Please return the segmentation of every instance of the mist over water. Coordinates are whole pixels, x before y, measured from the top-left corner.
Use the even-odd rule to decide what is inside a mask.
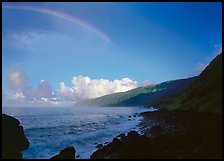
[[[149,111],[154,109],[149,109],[137,107],[88,107],[83,108],[69,107],[52,107],[30,108],[26,107],[22,108],[15,108],[3,107],[2,112],[3,113],[10,115],[18,119],[23,127],[25,132],[26,136],[30,142],[30,146],[29,149],[23,152],[23,158],[30,159],[49,158],[59,153],[63,149],[69,146],[74,146],[76,150],[76,155],[79,158],[89,158],[92,153],[97,150],[96,145],[99,144],[103,144],[106,142],[110,142],[116,136],[121,133],[126,133],[131,130],[138,130],[137,125],[142,117],[133,117],[129,118],[128,116],[145,111]]]

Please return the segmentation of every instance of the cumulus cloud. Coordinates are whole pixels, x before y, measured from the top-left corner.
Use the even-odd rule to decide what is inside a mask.
[[[24,99],[25,97],[22,92],[15,92],[13,96],[13,98],[17,99],[16,100],[20,99]]]
[[[66,87],[64,82],[60,82],[59,85],[60,86],[59,93],[67,99],[69,100],[73,100],[74,99],[75,101],[74,93],[75,93],[73,89],[73,88]]]
[[[41,80],[38,86],[36,91],[37,95],[37,96],[47,98],[51,98],[55,95],[54,94],[53,90],[51,86],[47,81],[43,80]]]
[[[16,90],[28,82],[28,80],[26,76],[19,70],[15,68],[11,68],[8,73],[7,76],[7,82],[10,89],[15,90]]]
[[[89,77],[85,76],[80,76],[76,77],[73,77],[72,81],[72,87],[67,87],[64,82],[60,82],[59,84],[60,88],[58,92],[66,99],[76,101],[76,100],[85,99],[94,98],[109,94],[118,92],[122,92],[127,91],[133,89],[137,87],[137,82],[132,80],[128,78],[124,78],[120,80],[113,80],[113,81],[106,79],[90,79]]]
[[[7,75],[7,83],[10,89],[7,94],[3,92],[2,100],[4,100],[4,104],[8,105],[19,106],[31,106],[35,105],[36,106],[53,105],[57,105],[59,102],[59,98],[57,98],[57,93],[53,90],[51,85],[46,81],[45,80],[41,80],[36,88],[32,87],[28,85],[28,79],[23,72],[18,69],[13,68],[12,67]]]
[[[67,101],[67,102],[76,101],[84,99],[96,98],[101,96],[118,92],[124,92],[138,87],[138,83],[128,78],[125,78],[113,80],[103,79],[92,79],[86,76],[81,76],[73,77],[71,81],[72,86],[66,86],[64,82],[60,82],[59,85],[60,88],[58,90],[54,90],[50,84],[45,80],[41,80],[37,86],[35,87],[29,85],[28,80],[24,73],[22,71],[12,68],[8,74],[7,78],[7,82],[10,90],[5,93],[3,92],[2,100],[3,99],[5,104],[15,106],[32,106],[30,107],[39,106],[49,106],[62,104]],[[143,82],[145,85],[151,83],[148,81]]]
[[[51,103],[56,104],[58,102],[58,98],[56,98],[55,93],[51,86],[47,81],[43,80],[41,80],[36,89],[32,87],[29,87],[27,86],[22,89],[22,93],[26,99],[26,100],[31,101],[38,101],[38,102],[42,101],[46,103]]]

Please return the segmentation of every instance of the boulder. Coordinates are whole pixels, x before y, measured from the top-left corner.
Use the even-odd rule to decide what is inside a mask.
[[[123,133],[120,134],[115,137],[118,138],[120,140],[124,140],[125,138],[125,134]]]
[[[97,144],[96,148],[99,149],[100,149],[104,146],[101,144]]]
[[[51,158],[49,159],[75,159],[75,154],[76,152],[74,147],[68,147],[60,151],[60,153],[58,155],[54,156]]]
[[[20,126],[20,122],[15,118],[4,114],[2,114],[2,159],[22,159],[22,151],[28,149],[28,148],[30,144],[25,135],[22,126]]]
[[[129,139],[130,137],[130,139],[138,137],[140,135],[135,131],[130,131],[127,135]]]

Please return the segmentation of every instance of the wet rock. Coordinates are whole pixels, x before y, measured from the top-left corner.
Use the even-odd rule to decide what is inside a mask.
[[[126,134],[122,133],[118,135],[117,136],[118,139],[123,140],[125,137],[125,135]]]
[[[61,150],[59,154],[55,156],[54,156],[51,158],[49,159],[75,159],[75,154],[76,152],[74,147],[67,147],[69,148],[65,148],[64,150]]]
[[[119,139],[117,138],[113,138],[112,142],[119,142]]]
[[[135,131],[131,131],[126,135],[130,138],[135,138],[139,136],[139,134]]]
[[[144,117],[148,119],[142,125],[146,131],[142,131],[145,135],[140,135],[135,131],[129,132],[127,136],[125,136],[123,140],[119,140],[118,138],[114,138],[112,142],[106,145],[101,149],[99,149],[91,155],[90,159],[159,159],[203,159],[222,158],[222,131],[222,122],[222,118],[218,115],[207,113],[200,112],[196,113],[193,111],[181,111],[169,112],[162,111],[155,113],[145,113]],[[176,132],[172,136],[171,134],[172,130]],[[175,115],[177,119],[173,120],[173,115]]]
[[[25,135],[24,134],[23,128],[24,127],[20,126],[20,122],[16,119],[10,116],[3,114],[2,115],[2,159],[22,159],[22,151],[28,149],[28,148],[30,144]]]
[[[136,113],[132,116],[137,117],[138,113]]]
[[[98,144],[96,147],[98,149],[100,149],[104,146],[102,144]]]

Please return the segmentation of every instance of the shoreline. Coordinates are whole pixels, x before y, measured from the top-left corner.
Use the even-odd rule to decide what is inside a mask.
[[[148,111],[137,113],[127,116],[127,122],[138,119],[138,123],[129,130],[122,133],[117,133],[116,137],[112,136],[111,141],[104,143],[96,142],[94,146],[98,149],[90,153],[87,159],[132,159],[136,158],[145,159],[215,159],[222,158],[222,115],[205,112],[199,112],[192,110],[180,111],[182,110],[170,111],[163,109],[156,111]],[[74,146],[75,149],[70,151],[73,157],[75,150],[79,151],[78,147]],[[75,157],[77,159],[82,159],[78,153]],[[61,148],[60,153],[67,149],[68,147],[64,149]]]
[[[144,117],[138,125],[140,128],[143,134],[139,134],[139,133],[135,131],[131,131],[126,135],[121,135],[114,138],[112,142],[93,153],[90,158],[93,159],[131,159],[135,158],[150,159],[208,159],[216,158],[214,159],[222,158],[222,147],[221,143],[222,138],[221,134],[222,128],[222,116],[215,114],[203,112],[197,112],[192,110],[184,111],[174,111],[161,110],[154,112],[144,112],[139,114]]]
[[[99,149],[95,146],[98,146],[103,145],[104,146],[111,142],[112,142],[113,138],[121,133],[125,133],[126,134],[130,131],[134,129],[135,130],[140,131],[139,127],[137,125],[139,124],[143,117],[138,115],[138,114],[142,112],[147,111],[147,108],[146,110],[142,110],[131,113],[133,114],[127,115],[123,115],[117,118],[124,120],[118,124],[114,124],[112,128],[111,126],[110,129],[101,129],[94,131],[89,132],[85,134],[77,135],[74,134],[70,136],[71,140],[75,140],[74,142],[70,141],[71,144],[67,144],[66,146],[62,146],[58,149],[54,151],[55,152],[50,155],[46,156],[42,156],[42,159],[46,159],[52,157],[52,156],[57,154],[59,151],[71,146],[75,148],[76,152],[76,159],[90,159],[90,155]],[[77,145],[77,140],[82,140],[87,145],[85,149],[84,146]],[[24,156],[24,158],[28,159],[33,157],[29,156],[28,158],[28,151],[22,153],[26,154]],[[45,149],[44,151],[39,154],[44,155],[42,154],[49,149]],[[94,140],[96,139],[93,138],[98,138],[98,134],[102,138]],[[30,148],[32,148],[33,150],[32,144]]]

